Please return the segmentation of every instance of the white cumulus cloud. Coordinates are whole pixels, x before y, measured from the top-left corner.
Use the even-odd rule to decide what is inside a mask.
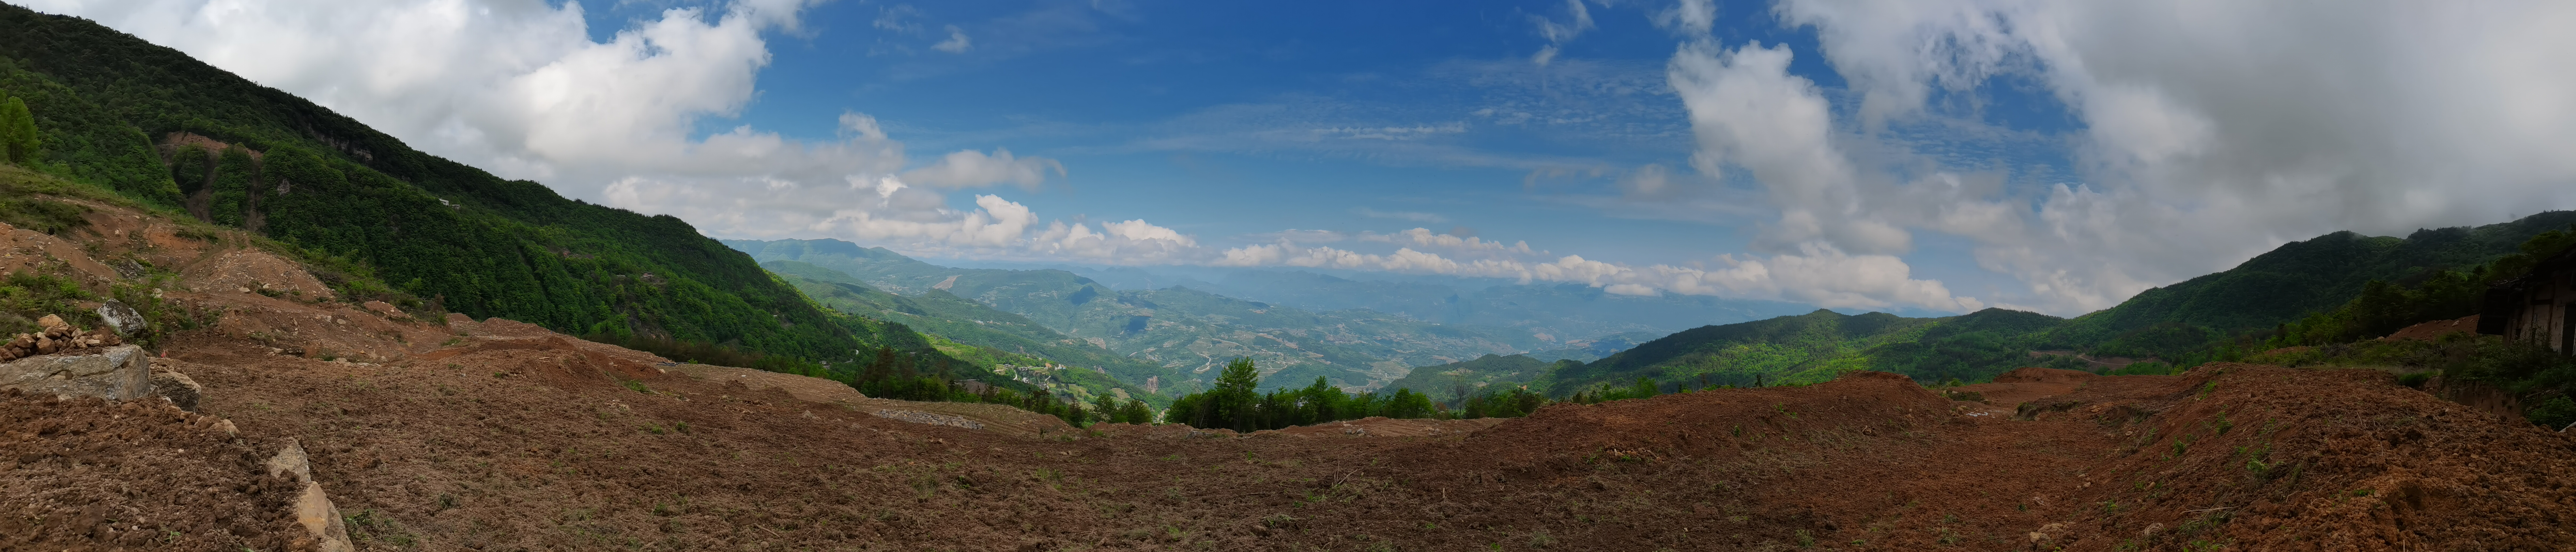
[[[357,3],[320,0],[38,0],[36,10],[87,17],[262,83],[306,97],[428,151],[515,178],[535,179],[571,196],[643,212],[676,215],[713,234],[747,237],[830,236],[939,252],[1071,258],[1104,262],[1167,262],[1196,245],[1186,236],[1137,220],[1102,225],[1046,221],[1024,205],[993,195],[976,195],[971,208],[950,208],[945,191],[1001,185],[1031,189],[1066,173],[1060,161],[965,149],[917,162],[868,114],[850,110],[839,115],[840,138],[826,141],[797,140],[745,126],[694,139],[692,130],[705,118],[737,115],[754,96],[755,77],[772,59],[762,33],[794,30],[811,0],[742,0],[705,7],[674,8],[594,42],[580,3],[530,0],[389,0]],[[888,9],[878,28],[910,31],[918,9]],[[938,50],[961,53],[971,46],[963,30],[952,25]]]
[[[2044,0],[1780,0],[1773,11],[1788,25],[1815,29],[1826,61],[1859,99],[1846,120],[1818,110],[1811,87],[1771,70],[1790,55],[1777,48],[1685,46],[1674,60],[1674,84],[1689,103],[1702,154],[1754,174],[1783,214],[1767,235],[1798,244],[1810,239],[1853,251],[1896,252],[1913,228],[1973,238],[1979,266],[2018,278],[2027,288],[2014,301],[2063,315],[2109,307],[2143,289],[2222,269],[2278,244],[2339,230],[2402,235],[2416,228],[2490,223],[2576,202],[2576,81],[2576,5],[2562,2],[2099,2]],[[1986,124],[1945,106],[1995,100],[1986,86],[2002,77],[2033,84],[2078,124],[2060,139],[2072,148],[2076,181],[2016,190],[1976,184],[1975,169],[1932,168],[1885,131],[1907,125],[1978,127]]]

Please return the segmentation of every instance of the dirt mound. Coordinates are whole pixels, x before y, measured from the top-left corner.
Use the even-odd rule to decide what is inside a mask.
[[[1992,383],[2081,383],[2097,377],[2094,373],[2075,370],[2058,369],[2035,367],[2024,367],[2000,374],[1993,378]]]
[[[1253,436],[1263,436],[1273,433],[1292,436],[1364,436],[1387,437],[1425,437],[1445,435],[1461,435],[1493,426],[1507,420],[1502,418],[1447,420],[1421,419],[1395,419],[1373,416],[1366,418],[1287,428],[1280,430],[1254,432]]]
[[[2393,341],[2410,339],[2431,341],[2451,333],[2463,333],[2476,334],[2479,315],[2469,316],[2452,320],[2438,320],[2411,325],[2379,339],[2383,341]]]
[[[2099,378],[2096,374],[2073,370],[2025,367],[1997,375],[1992,383],[1968,385],[1952,389],[1953,396],[1978,399],[1981,404],[2012,409],[2031,401],[2072,392]]]
[[[2567,549],[2576,539],[2566,528],[2567,476],[2576,473],[2576,438],[2499,420],[2394,384],[2390,374],[2366,370],[2305,370],[2218,363],[2193,369],[2175,392],[2141,397],[2102,396],[2088,411],[2104,414],[2093,421],[2120,429],[2120,444],[2087,482],[2098,483],[2083,500],[2099,506],[2063,521],[2069,539],[2154,544],[2218,543],[2257,550]]]
[[[291,505],[302,488],[294,482],[265,475],[262,462],[268,456],[236,441],[210,417],[194,415],[157,401],[110,402],[94,398],[63,400],[0,391],[0,504],[0,550],[47,550],[114,548],[226,551],[285,548],[305,531],[294,522]]]
[[[954,416],[969,419],[978,428],[1033,436],[1069,432],[1076,429],[1057,418],[1003,405],[973,403],[919,402],[868,398],[845,383],[820,378],[743,368],[692,364],[665,364],[658,367],[670,372],[721,385],[740,387],[746,391],[776,391],[798,400],[834,405],[846,410],[861,412],[894,411],[917,411],[939,416]]]
[[[212,293],[280,295],[307,300],[333,298],[333,291],[296,263],[259,250],[251,249],[221,249],[213,252],[205,259],[189,264],[183,275],[189,290]]]

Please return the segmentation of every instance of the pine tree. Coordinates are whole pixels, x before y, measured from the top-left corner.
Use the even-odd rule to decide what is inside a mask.
[[[1261,397],[1255,392],[1259,378],[1259,371],[1250,358],[1236,358],[1225,367],[1210,394],[1213,418],[1207,421],[1219,427],[1230,427],[1240,431],[1249,431],[1257,421],[1254,410]]]

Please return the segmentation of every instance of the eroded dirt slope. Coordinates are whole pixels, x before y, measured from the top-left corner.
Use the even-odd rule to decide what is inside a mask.
[[[2391,383],[2380,373],[2218,365],[2186,376],[2098,378],[2029,410],[2030,421],[1939,397],[1899,377],[1864,374],[1810,387],[1718,391],[1589,406],[1560,406],[1461,435],[1387,438],[1337,432],[1275,432],[1237,439],[1180,427],[1122,426],[1036,439],[1018,433],[913,424],[712,381],[662,374],[638,378],[652,393],[636,392],[577,362],[531,354],[500,378],[489,361],[466,371],[317,362],[204,342],[186,363],[210,389],[207,409],[239,420],[245,432],[300,436],[363,544],[381,549],[810,548],[827,549],[1558,549],[2123,550],[2382,550],[2393,549],[2550,550],[2576,542],[2564,529],[2571,441],[2557,434],[2501,423]]]

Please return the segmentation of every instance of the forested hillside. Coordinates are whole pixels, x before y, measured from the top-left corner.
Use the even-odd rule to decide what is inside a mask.
[[[664,337],[817,360],[846,359],[856,350],[906,341],[884,339],[878,327],[832,316],[743,256],[670,216],[650,216],[569,200],[536,183],[501,179],[487,172],[411,149],[402,142],[296,96],[250,82],[185,55],[81,19],[40,14],[15,5],[0,10],[0,88],[27,103],[43,144],[31,167],[115,191],[148,205],[265,235],[317,258],[334,258],[392,285],[394,290],[356,289],[338,281],[346,293],[408,299],[406,308],[528,321],[571,334]]]
[[[2067,348],[2111,346],[2126,354],[2179,354],[2175,343],[2197,344],[2213,337],[2275,327],[2314,312],[2334,309],[2360,294],[2366,283],[2375,280],[2416,287],[2444,270],[2467,270],[2516,252],[2519,244],[2542,232],[2565,229],[2576,222],[2576,212],[2554,211],[2491,225],[2419,230],[2404,238],[2362,236],[2352,232],[2338,232],[2284,245],[2230,269],[2143,292],[2116,307],[2076,317],[2051,335],[2052,345]]]
[[[1557,369],[1539,381],[1546,389],[1559,394],[1602,385],[1625,386],[1640,378],[1697,385],[1704,376],[1710,385],[1750,385],[1788,380],[1823,381],[1841,372],[1869,368],[1863,351],[1879,345],[1914,340],[1942,319],[1907,318],[1876,312],[1850,316],[1822,309],[1803,315],[1686,330],[1579,367]]]
[[[1462,400],[1485,388],[1515,387],[1532,383],[1554,370],[1578,368],[1583,363],[1572,360],[1547,361],[1525,355],[1487,355],[1475,359],[1439,365],[1416,367],[1406,376],[1386,385],[1384,390],[1409,389],[1454,406],[1461,406]]]
[[[2118,306],[2071,319],[1999,309],[1943,318],[1903,318],[1879,312],[1848,316],[1821,310],[1805,315],[1687,330],[1594,362],[1554,369],[1538,383],[1557,396],[1601,386],[1626,386],[1643,377],[1667,386],[1712,384],[1795,383],[1822,381],[1841,371],[1867,369],[1905,374],[1922,381],[1981,381],[2017,367],[2047,364],[2032,351],[2057,350],[2154,360],[2136,367],[2153,369],[2235,358],[2277,346],[2332,343],[2384,334],[2406,324],[2473,314],[2477,292],[2488,281],[2519,275],[2511,265],[2547,256],[2576,242],[2576,212],[2548,212],[2505,223],[2417,231],[2404,239],[2339,232],[2281,246],[2231,269],[2144,292]]]
[[[1625,332],[1587,339],[1574,340],[1564,343],[1564,347],[1530,352],[1525,354],[1537,360],[1550,362],[1569,359],[1581,362],[1588,362],[1600,359],[1668,335],[1673,332],[1651,331]]]

